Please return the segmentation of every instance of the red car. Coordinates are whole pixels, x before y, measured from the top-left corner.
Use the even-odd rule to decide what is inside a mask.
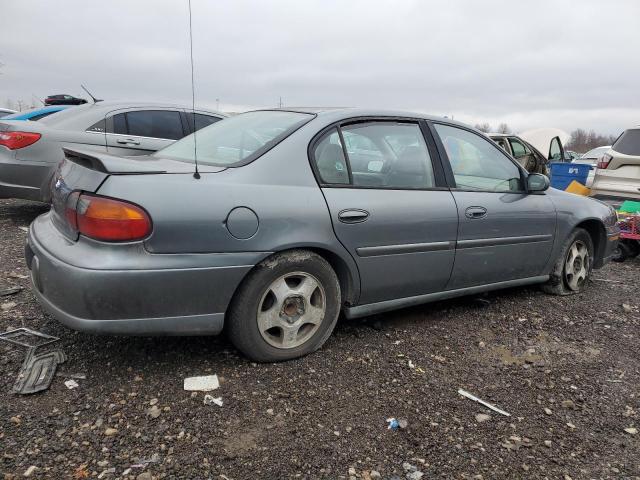
[[[78,105],[87,103],[87,100],[80,98],[74,97],[70,95],[62,94],[56,95],[51,95],[47,97],[44,101],[45,105]]]

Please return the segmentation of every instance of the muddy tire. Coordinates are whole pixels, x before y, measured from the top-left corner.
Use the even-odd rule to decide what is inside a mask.
[[[234,296],[226,317],[225,326],[228,337],[237,349],[252,360],[260,362],[275,362],[297,358],[313,352],[322,346],[332,333],[339,315],[341,303],[340,285],[337,276],[328,262],[317,254],[304,250],[295,250],[276,254],[257,265],[242,283]]]
[[[580,228],[576,228],[569,236],[563,245],[559,255],[551,273],[548,281],[542,285],[542,290],[547,293],[557,295],[567,295],[581,293],[585,288],[588,282],[592,269],[594,254],[594,249],[592,240],[588,232]]]

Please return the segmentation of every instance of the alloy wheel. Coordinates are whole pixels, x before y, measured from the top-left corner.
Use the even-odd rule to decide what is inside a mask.
[[[324,319],[326,310],[326,296],[325,291],[321,284],[313,275],[303,272],[294,272],[283,275],[271,283],[264,293],[258,305],[257,322],[261,336],[267,343],[276,348],[289,349],[302,345],[314,335]]]
[[[571,246],[566,256],[564,273],[566,284],[573,291],[580,291],[589,274],[590,262],[589,251],[585,243],[580,240],[576,240]]]

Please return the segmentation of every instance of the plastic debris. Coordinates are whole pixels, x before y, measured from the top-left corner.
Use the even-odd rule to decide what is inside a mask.
[[[204,403],[205,405],[209,405],[214,404],[220,407],[224,406],[223,405],[222,397],[219,397],[215,398],[208,394],[207,393],[204,397]]]
[[[59,338],[26,328],[25,326],[20,328],[14,329],[4,333],[0,334],[0,340],[5,341],[20,346],[31,348],[41,347],[55,342],[59,340]]]
[[[408,362],[408,366],[409,368],[414,369],[415,367],[415,365],[409,358]]]
[[[219,388],[219,381],[217,375],[213,374],[215,375],[189,377],[184,379],[184,391],[203,391],[205,392],[214,390]]]
[[[458,394],[477,402],[498,413],[505,416],[511,416],[510,414],[487,402],[462,389],[458,389]]]
[[[391,417],[393,418],[387,418],[386,421],[389,424],[387,428],[391,430],[404,429],[408,426],[408,421],[405,419],[398,419]]]
[[[58,350],[37,354],[35,353],[36,347],[31,347],[28,351],[19,373],[16,383],[14,384],[13,391],[20,394],[31,394],[48,389],[54,377],[58,364],[65,362],[66,358],[63,352]]]
[[[71,379],[64,382],[65,386],[69,389],[74,389],[78,387],[79,387],[79,385],[75,380]]]

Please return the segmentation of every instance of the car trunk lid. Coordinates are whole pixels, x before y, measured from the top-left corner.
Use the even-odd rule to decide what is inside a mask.
[[[51,180],[51,185],[52,221],[65,236],[73,240],[77,239],[78,233],[66,217],[67,204],[73,192],[83,192],[96,193],[102,184],[111,175],[152,175],[175,174],[194,174],[194,164],[151,156],[122,157],[103,153],[89,152],[64,148],[64,158],[58,167]],[[199,168],[200,173],[216,173],[226,169],[221,167],[203,166]]]

